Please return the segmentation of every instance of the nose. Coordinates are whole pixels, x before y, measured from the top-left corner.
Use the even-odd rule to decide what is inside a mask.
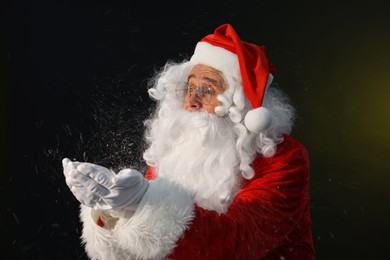
[[[198,97],[197,94],[190,95],[192,96],[187,97],[184,103],[184,109],[188,111],[199,111],[202,107],[202,103],[200,102]]]

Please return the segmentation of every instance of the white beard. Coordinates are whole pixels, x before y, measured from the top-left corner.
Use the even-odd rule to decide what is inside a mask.
[[[189,112],[179,111],[160,113],[160,117],[152,120],[148,130],[147,139],[151,144],[144,154],[144,157],[150,166],[154,166],[159,177],[163,177],[180,184],[194,193],[196,203],[203,208],[214,210],[220,213],[225,212],[236,194],[240,187],[241,176],[238,172],[239,158],[236,151],[236,136],[233,123],[227,118],[220,118],[212,114],[201,112]]]

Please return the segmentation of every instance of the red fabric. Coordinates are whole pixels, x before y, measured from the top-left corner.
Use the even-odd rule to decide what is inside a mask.
[[[271,259],[314,259],[314,250],[312,238],[311,221],[309,206],[310,201],[309,194],[309,159],[305,147],[290,136],[285,135],[285,141],[278,145],[277,153],[272,158],[257,157],[252,166],[256,172],[255,177],[245,183],[225,214],[218,215],[215,211],[207,210],[196,206],[194,220],[177,244],[175,250],[167,259]],[[147,178],[154,178],[152,168],[147,173]]]
[[[101,227],[104,227],[104,224],[100,216],[99,216],[97,221],[97,225]]]
[[[244,91],[254,109],[262,105],[264,93],[266,88],[266,84],[270,73],[274,74],[276,69],[269,61],[266,54],[266,50],[264,46],[260,46],[242,41],[234,29],[230,24],[224,24],[215,29],[214,34],[210,34],[204,37],[201,41],[220,47],[237,54],[242,78]]]

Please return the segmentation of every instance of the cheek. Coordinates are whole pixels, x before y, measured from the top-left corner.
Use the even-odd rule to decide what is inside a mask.
[[[218,106],[223,106],[223,103],[216,98],[215,99],[211,104],[213,107],[214,108]]]
[[[204,105],[203,110],[209,113],[215,113],[215,106],[205,106]]]
[[[205,105],[203,106],[203,110],[204,110],[210,113],[215,113],[215,108],[218,106],[222,106],[223,104],[223,103],[216,99],[216,100],[209,105]]]

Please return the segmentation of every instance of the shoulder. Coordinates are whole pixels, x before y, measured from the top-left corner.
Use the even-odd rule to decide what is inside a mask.
[[[309,158],[308,153],[305,147],[301,142],[294,138],[290,136],[285,134],[282,142],[278,144],[276,153],[270,157],[265,157],[259,154],[253,162],[252,166],[257,175],[260,172],[264,174],[271,171],[279,170],[289,168],[308,172],[309,168]]]
[[[297,159],[302,157],[302,159],[309,159],[308,153],[305,146],[299,141],[289,135],[285,134],[284,136],[283,134],[283,140],[284,141],[279,144],[278,143],[276,154],[272,157],[286,156],[291,159]]]

